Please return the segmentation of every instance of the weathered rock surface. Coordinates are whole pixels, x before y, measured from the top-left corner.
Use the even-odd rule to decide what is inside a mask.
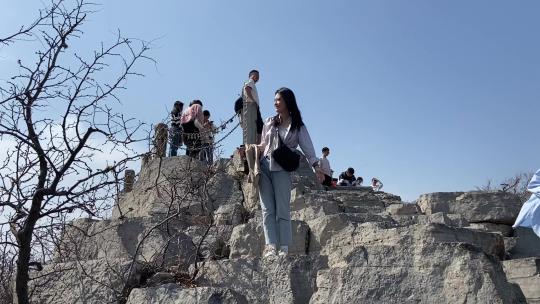
[[[511,258],[515,258],[517,259],[531,257],[540,257],[540,238],[536,235],[532,229],[528,228],[521,227],[517,227],[513,233],[515,243],[512,245],[514,245],[509,251]]]
[[[124,194],[115,207],[112,215],[114,219],[122,217],[135,217],[158,216],[168,214],[171,208],[182,210],[184,214],[193,215],[206,214],[217,209],[221,204],[240,203],[242,199],[242,194],[237,180],[227,173],[227,167],[223,164],[210,168],[199,161],[187,156],[178,156],[150,160],[141,171],[133,187],[133,191]]]
[[[273,304],[302,303],[308,303],[315,288],[315,281],[318,269],[325,268],[325,260],[318,257],[306,256],[300,256],[278,257],[271,259],[247,258],[213,261],[207,262],[197,281],[198,284],[206,286],[228,288],[245,296],[249,303],[269,303]]]
[[[129,218],[122,220],[94,220],[82,219],[73,222],[64,232],[57,256],[57,261],[73,261],[103,259],[111,260],[131,260],[137,252],[136,260],[156,265],[182,265],[186,269],[194,260],[193,252],[195,248],[191,238],[182,232],[183,225],[174,221],[160,225],[159,219],[145,218]]]
[[[424,243],[413,247],[394,245],[369,245],[355,247],[343,257],[344,263],[332,265],[328,270],[319,270],[317,278],[317,292],[313,294],[309,303],[440,303],[524,303],[524,299],[517,288],[507,282],[500,263],[490,256],[470,245],[461,243]]]
[[[251,219],[247,224],[240,225],[235,227],[230,238],[230,258],[247,257],[260,257],[263,252],[265,244],[264,234],[262,226],[262,219],[258,217]],[[306,254],[307,250],[309,233],[308,235],[309,226],[305,222],[292,220],[292,243],[289,249],[289,254],[293,255]]]
[[[239,163],[221,160],[211,167],[184,156],[150,160],[144,165],[131,191],[123,194],[113,213],[113,219],[104,221],[78,220],[65,230],[56,258],[57,263],[46,266],[45,272],[55,276],[52,285],[37,289],[33,299],[37,303],[109,303],[120,299],[131,304],[162,303],[455,303],[524,303],[523,290],[530,302],[538,301],[538,259],[509,262],[505,261],[505,275],[500,259],[539,255],[540,241],[531,231],[521,228],[513,231],[509,228],[521,206],[513,195],[505,193],[458,192],[424,194],[413,204],[404,204],[398,196],[383,192],[374,192],[368,187],[324,191],[304,158],[300,170],[292,175],[291,209],[293,232],[293,242],[286,257],[261,258],[265,243],[258,199],[251,194]],[[186,288],[186,277],[197,269],[195,287]],[[171,212],[181,213],[166,224],[158,225]],[[130,276],[126,273],[132,259],[136,261]],[[137,250],[137,245],[143,238],[147,239]]]
[[[166,284],[158,287],[133,289],[126,304],[156,304],[161,303],[166,304],[200,304],[204,303],[213,304],[248,304],[244,297],[227,288],[198,287],[194,288],[183,288],[175,284]]]
[[[413,215],[421,213],[421,211],[417,204],[411,203],[404,204],[402,203],[395,203],[397,204],[392,204],[387,207],[386,210],[389,213],[393,215]]]
[[[503,262],[505,272],[509,281],[519,285],[528,303],[540,303],[540,258],[527,258],[521,259],[508,260]]]
[[[494,233],[498,233],[504,236],[504,237],[508,237],[512,235],[512,226],[508,225],[495,224],[489,223],[471,223],[467,228],[475,230],[490,232]]]
[[[130,286],[135,286],[141,283],[144,273],[144,267],[139,264],[135,263],[129,277],[131,261],[119,260],[101,260],[89,260],[45,265],[43,270],[39,272],[32,272],[30,276],[38,279],[31,281],[30,288],[32,292],[32,303],[41,304],[61,304],[84,303],[113,303],[120,299],[124,296],[123,291],[125,285]]]
[[[423,213],[430,214],[438,212],[460,214],[471,223],[485,222],[498,224],[513,225],[522,205],[518,196],[514,194],[501,192],[435,192],[437,193],[422,194],[417,201]]]

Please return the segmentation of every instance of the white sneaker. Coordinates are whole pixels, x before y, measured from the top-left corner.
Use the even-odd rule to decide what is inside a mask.
[[[288,246],[281,246],[279,250],[278,256],[283,257],[288,255]]]
[[[265,258],[273,256],[276,256],[276,246],[272,244],[267,244],[269,245],[266,245],[263,253],[263,257]]]

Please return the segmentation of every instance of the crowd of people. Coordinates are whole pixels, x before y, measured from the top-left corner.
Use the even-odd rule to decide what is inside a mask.
[[[336,188],[336,186],[349,187],[363,187],[363,178],[359,176],[360,177],[355,177],[355,172],[354,168],[350,167],[339,175],[340,176],[336,179],[332,177],[333,171],[330,166],[328,158],[330,150],[328,147],[322,148],[322,156],[319,160],[319,165],[321,169],[324,174],[324,178],[321,184],[328,188]],[[379,191],[383,188],[383,183],[377,178],[373,177],[369,186],[375,191]]]
[[[295,95],[291,89],[283,87],[275,91],[273,101],[275,114],[263,120],[259,108],[259,98],[256,84],[259,80],[260,74],[257,70],[251,70],[242,87],[241,97],[235,102],[235,111],[242,117],[243,103],[255,103],[257,110],[256,123],[252,126],[256,129],[257,139],[255,144],[246,144],[245,151],[248,156],[250,180],[258,193],[261,205],[263,228],[266,245],[263,257],[286,256],[292,241],[292,230],[290,214],[290,203],[292,183],[290,174],[298,168],[301,157],[295,152],[298,145],[312,167],[319,181],[327,187],[344,186],[362,186],[362,177],[355,178],[353,168],[349,168],[339,176],[337,181],[332,178],[333,173],[328,158],[330,151],[328,147],[322,148],[322,158],[317,157],[309,132],[303,121]],[[185,110],[182,101],[176,101],[171,112],[171,125],[169,131],[170,145],[169,156],[176,156],[180,147],[185,144],[186,155],[208,163],[213,163],[214,137],[218,130],[210,119],[210,112],[203,109],[203,103],[199,100],[193,100]],[[373,177],[371,186],[378,192],[382,187],[381,181]]]
[[[214,124],[210,119],[210,112],[207,110],[203,110],[203,103],[199,100],[193,100],[185,110],[183,109],[184,105],[181,101],[176,101],[171,112],[171,125],[169,131],[169,139],[170,145],[169,152],[169,156],[177,156],[178,150],[183,144],[186,146],[186,155],[200,160],[207,163],[213,163],[214,143],[214,136],[218,131]]]

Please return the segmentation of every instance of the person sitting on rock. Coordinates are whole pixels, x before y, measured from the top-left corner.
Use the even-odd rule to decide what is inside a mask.
[[[351,184],[354,186],[358,187],[362,187],[363,179],[362,177],[357,177],[357,179]]]
[[[355,170],[351,167],[349,167],[346,171],[341,173],[339,176],[338,182],[338,186],[352,186],[353,183],[356,179],[354,175]]]
[[[515,228],[519,226],[532,228],[532,229],[540,238],[540,168],[533,176],[527,187],[527,191],[531,192],[532,194],[528,201],[523,204],[521,209],[518,215],[514,225],[511,227]]]
[[[380,191],[383,187],[383,183],[378,179],[374,177],[371,181],[371,186],[374,192],[375,191]]]

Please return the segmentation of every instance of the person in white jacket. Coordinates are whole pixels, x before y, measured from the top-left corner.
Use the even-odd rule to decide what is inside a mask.
[[[524,203],[513,226],[514,229],[519,226],[532,228],[536,235],[540,237],[540,168],[533,176],[531,180],[528,185],[527,190],[532,193],[532,194],[528,201]]]

